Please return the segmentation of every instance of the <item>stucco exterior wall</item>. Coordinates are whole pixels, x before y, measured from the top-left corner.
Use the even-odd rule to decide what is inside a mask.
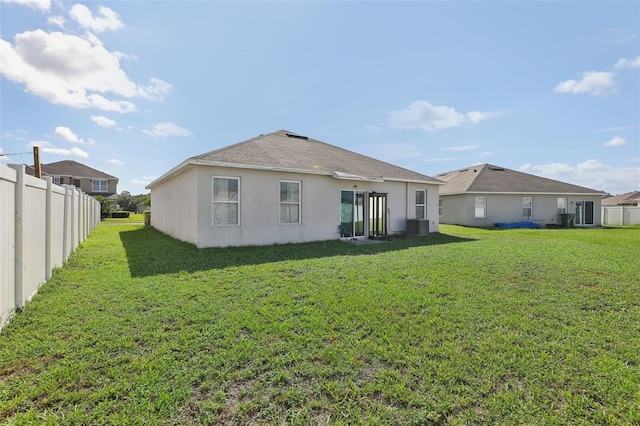
[[[196,208],[198,191],[197,184],[197,171],[192,168],[151,189],[152,213],[151,221],[155,228],[175,238],[195,244],[197,243],[197,223],[198,217]],[[209,184],[209,192],[212,189]]]
[[[340,222],[340,200],[341,190],[374,191],[387,194],[388,233],[404,232],[407,218],[415,218],[415,189],[427,189],[427,212],[430,222],[430,232],[438,232],[438,185],[411,184],[400,182],[368,182],[337,179],[328,176],[272,171],[263,171],[205,166],[198,166],[193,173],[181,177],[181,184],[169,181],[152,188],[153,224],[160,230],[178,238],[195,243],[199,247],[258,245],[326,240],[338,238],[338,226]],[[240,226],[213,226],[212,182],[214,177],[240,177]],[[156,213],[159,209],[163,212],[169,208],[163,200],[170,198],[169,193],[183,192],[188,180],[197,180],[197,184],[188,184],[193,188],[197,188],[197,194],[190,195],[188,200],[181,194],[183,209],[188,203],[197,214],[195,235],[183,231],[185,238],[181,238],[177,229],[171,226],[169,217],[165,213]],[[281,180],[301,182],[301,224],[279,224],[280,201],[279,196],[279,184]]]
[[[577,201],[594,201],[594,224],[589,226],[601,226],[600,195],[588,195],[582,196],[578,195],[546,194],[465,194],[441,196],[442,200],[442,215],[439,219],[441,223],[481,227],[488,227],[493,226],[498,222],[514,223],[527,220],[538,221],[545,225],[552,224],[560,225],[557,206],[557,198],[568,198],[568,213],[575,213],[575,206]],[[486,218],[475,218],[475,197],[486,197]],[[528,218],[523,216],[522,198],[526,196],[533,197],[532,217]]]

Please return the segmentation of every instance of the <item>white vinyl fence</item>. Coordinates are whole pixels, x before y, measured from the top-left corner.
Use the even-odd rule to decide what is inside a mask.
[[[640,206],[602,206],[602,225],[635,225],[640,224]]]
[[[41,284],[51,277],[52,270],[62,265],[76,248],[100,222],[100,204],[96,199],[69,185],[58,186],[53,184],[50,177],[39,179],[26,174],[24,165],[0,165],[0,329],[6,324],[15,310],[23,307],[35,294]]]

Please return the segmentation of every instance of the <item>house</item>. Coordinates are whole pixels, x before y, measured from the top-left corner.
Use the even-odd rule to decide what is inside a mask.
[[[640,206],[640,191],[632,191],[634,192],[625,193],[620,195],[614,196],[604,195],[601,202],[602,206]]]
[[[89,195],[100,195],[109,198],[117,197],[117,190],[118,178],[75,161],[71,160],[65,160],[47,164],[41,164],[42,176],[52,176],[54,184],[60,185],[64,184],[73,185]],[[30,175],[35,175],[35,171],[33,167],[27,165],[26,172]]]
[[[575,226],[599,226],[601,222],[601,212],[600,203],[603,192],[529,174],[489,164],[483,164],[439,174],[435,178],[446,182],[440,189],[440,223],[485,227],[489,227],[501,222],[508,223],[532,221],[542,225],[562,225],[561,214],[575,214],[574,221]]]
[[[148,185],[153,205],[152,224],[155,228],[178,239],[192,243],[199,247],[258,245],[326,240],[338,238],[340,230],[356,239],[376,238],[405,231],[408,219],[419,220],[428,225],[428,232],[438,232],[438,188],[442,183],[436,179],[285,130],[281,130],[189,158]]]

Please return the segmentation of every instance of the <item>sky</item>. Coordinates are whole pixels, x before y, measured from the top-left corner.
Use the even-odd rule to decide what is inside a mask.
[[[149,193],[145,186],[189,157],[275,131],[284,129],[431,176],[483,163],[487,163],[615,194],[640,190],[640,1],[505,2],[499,1],[402,2],[362,1],[114,1],[0,0],[0,162],[33,164],[32,148],[39,145],[43,164],[72,159],[119,178],[118,192]]]

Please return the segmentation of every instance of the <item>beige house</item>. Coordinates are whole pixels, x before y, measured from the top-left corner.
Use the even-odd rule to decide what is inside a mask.
[[[75,161],[71,160],[65,160],[47,164],[41,164],[42,176],[52,176],[54,184],[60,185],[64,184],[73,185],[85,193],[93,196],[100,195],[106,197],[117,197],[117,190],[118,178]],[[26,172],[30,175],[35,175],[35,171],[33,167],[27,165]]]
[[[379,238],[389,234],[405,232],[408,219],[421,222],[428,232],[438,232],[438,189],[442,182],[427,176],[297,134],[281,130],[187,159],[147,186],[151,191],[153,209],[152,223],[155,228],[178,239],[192,243],[198,247],[262,245],[335,239],[342,233],[357,239]]]
[[[483,227],[493,226],[497,223],[511,223],[527,221],[535,222],[540,225],[562,225],[562,214],[573,215],[574,226],[601,226],[601,212],[600,203],[603,192],[575,185],[512,170],[488,164],[482,164],[439,174],[435,176],[446,183],[440,188],[439,213],[441,223]]]

